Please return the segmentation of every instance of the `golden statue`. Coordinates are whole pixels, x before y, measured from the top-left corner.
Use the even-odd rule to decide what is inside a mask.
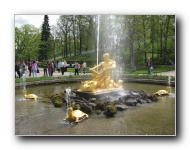
[[[89,117],[88,114],[85,113],[79,110],[73,110],[73,109],[71,106],[68,110],[68,115],[66,116],[67,117],[62,120],[67,120],[77,122],[79,122]]]
[[[123,81],[121,80],[117,81],[119,82],[117,83],[116,84],[112,78],[112,71],[115,67],[116,69],[116,62],[110,59],[110,55],[108,53],[104,53],[103,56],[104,61],[99,63],[98,65],[94,67],[89,69],[92,73],[92,80],[89,80],[82,82],[81,87],[82,88],[77,91],[91,92],[96,93],[97,91],[101,91],[118,88],[121,88],[122,86]]]
[[[37,98],[39,98],[37,95],[33,94],[27,94],[27,92],[25,88],[23,91],[23,95],[25,99],[33,99],[37,100]]]
[[[153,94],[160,96],[169,95],[170,93],[170,87],[166,87],[168,88],[165,90],[160,90]]]

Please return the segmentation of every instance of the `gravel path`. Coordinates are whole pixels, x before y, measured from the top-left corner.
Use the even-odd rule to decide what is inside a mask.
[[[161,75],[172,76],[176,76],[176,73],[174,69],[173,71],[169,71],[165,72],[157,73],[157,75]]]

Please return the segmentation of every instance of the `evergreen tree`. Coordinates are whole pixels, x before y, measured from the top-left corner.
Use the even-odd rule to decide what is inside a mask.
[[[50,47],[50,43],[48,42],[50,37],[50,32],[49,19],[48,15],[44,15],[44,21],[42,25],[41,40],[40,48],[39,53],[39,61],[46,60],[48,59],[48,54],[51,52]]]

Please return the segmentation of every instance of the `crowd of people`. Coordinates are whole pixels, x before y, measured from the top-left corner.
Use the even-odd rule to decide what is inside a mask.
[[[36,73],[39,73],[38,61],[32,61],[34,62],[28,61],[27,64],[24,60],[20,63],[21,62],[16,62],[15,65],[15,78],[22,78],[26,71],[28,70],[29,72],[29,78],[31,75],[31,73],[33,77],[38,77],[38,74]]]
[[[54,61],[48,61],[50,62],[43,61],[43,63],[41,67],[43,67],[43,75],[46,76],[53,76],[53,74],[56,70],[61,74],[59,75],[64,75],[65,72],[67,72],[67,67],[74,67],[74,73],[75,75],[79,75],[79,73],[84,73],[85,75],[87,66],[86,62],[84,62],[81,64],[77,62],[75,62],[74,66],[71,64],[67,64],[66,60],[64,59],[60,59],[58,63],[54,63]],[[38,61],[32,61],[25,62],[24,60],[21,62],[16,62],[15,65],[15,78],[22,78],[26,71],[29,71],[29,78],[30,76],[34,77],[38,77],[39,69]]]

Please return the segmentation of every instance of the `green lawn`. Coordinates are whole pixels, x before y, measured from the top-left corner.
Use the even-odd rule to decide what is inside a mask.
[[[175,66],[161,66],[159,67],[154,67],[153,73],[156,73],[170,71],[175,70]],[[143,74],[148,74],[148,72],[147,68],[142,68],[144,69],[140,69],[134,72],[131,72],[130,74]],[[124,73],[124,74],[128,74],[130,73],[129,72],[129,71],[126,70]]]

